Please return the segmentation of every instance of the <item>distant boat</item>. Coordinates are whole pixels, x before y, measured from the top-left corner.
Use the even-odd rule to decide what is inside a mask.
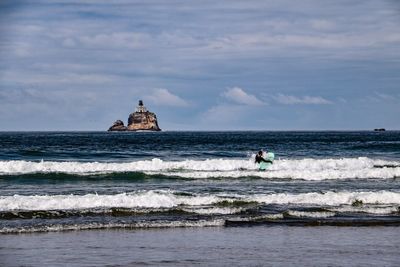
[[[378,132],[386,131],[386,129],[384,128],[377,128],[373,130],[376,131],[380,131]]]

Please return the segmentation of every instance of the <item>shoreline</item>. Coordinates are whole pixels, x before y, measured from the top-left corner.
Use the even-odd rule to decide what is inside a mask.
[[[177,228],[159,229],[75,231],[10,235],[2,235],[2,242],[0,246],[0,263],[4,266],[111,266],[185,266],[190,265],[213,266],[254,266],[267,265],[282,266],[286,265],[309,266],[313,265],[368,266],[384,265],[389,266],[395,266],[398,262],[398,248],[400,244],[400,240],[396,237],[397,227],[335,227],[331,226],[317,227],[297,227],[279,226],[273,227],[257,226],[255,227],[231,227]]]

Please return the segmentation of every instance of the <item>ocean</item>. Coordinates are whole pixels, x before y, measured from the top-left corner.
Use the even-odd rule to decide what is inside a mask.
[[[378,265],[395,266],[398,261],[400,214],[400,131],[373,132],[369,131],[349,132],[332,131],[314,132],[165,132],[0,132],[0,242],[0,265],[9,266],[124,266],[130,265],[179,266],[195,265],[220,266],[236,265],[247,266],[299,264],[303,266],[318,265]],[[259,171],[253,157],[260,149],[275,153],[275,162],[265,171]]]

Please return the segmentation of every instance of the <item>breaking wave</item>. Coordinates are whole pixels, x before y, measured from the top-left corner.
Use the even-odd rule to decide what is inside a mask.
[[[19,195],[0,197],[0,211],[15,210],[69,210],[84,209],[107,208],[115,207],[124,208],[172,208],[181,205],[205,205],[217,202],[219,198],[215,196],[180,196],[168,191],[145,191],[147,192],[129,193],[125,193],[113,195],[100,195],[96,194],[76,195],[45,195],[25,196]]]
[[[318,218],[326,218],[331,217],[337,215],[333,212],[313,212],[299,211],[295,211],[289,210],[287,213],[289,216],[298,217]]]
[[[248,204],[252,203],[267,204],[290,204],[303,205],[330,206],[351,205],[356,202],[364,204],[383,205],[387,204],[396,205],[400,205],[400,192],[383,191],[373,192],[335,192],[331,191],[324,193],[317,193],[317,192],[294,194],[282,193],[276,193],[247,196],[243,195],[211,195],[207,194],[201,195],[182,195],[178,193],[170,191],[152,191],[107,195],[90,194],[82,195],[43,195],[25,196],[21,195],[5,196],[0,196],[0,211],[27,210],[31,211],[40,210],[75,210],[105,208],[111,208],[115,207],[122,208],[165,208],[186,207],[183,211],[188,211],[193,207],[199,207],[198,213],[215,213],[228,214],[240,211],[240,207],[235,207],[235,203],[239,203]],[[213,205],[217,207],[208,207],[204,208],[204,205]],[[227,204],[231,203],[233,207],[226,208]]]
[[[135,229],[158,228],[170,228],[193,227],[204,227],[223,226],[226,221],[219,219],[214,220],[210,220],[190,221],[166,221],[146,222],[124,223],[99,223],[77,224],[63,224],[45,225],[37,226],[15,227],[6,227],[0,228],[0,234],[26,233],[45,232],[77,231],[84,230],[114,229]]]
[[[244,195],[224,193],[214,193],[192,194],[166,190],[150,190],[116,194],[54,195],[24,195],[0,196],[0,219],[2,223],[0,234],[64,231],[74,231],[100,229],[126,229],[225,226],[255,225],[259,224],[276,225],[338,225],[351,226],[358,225],[362,226],[377,225],[399,225],[400,205],[400,192],[386,191],[362,191],[358,192],[340,191],[297,193],[271,193],[251,195]]]
[[[244,160],[222,159],[195,160],[175,161],[164,161],[160,159],[118,163],[90,162],[68,162],[42,161],[38,162],[30,161],[0,161],[0,175],[49,174],[88,175],[99,175],[121,173],[142,173],[146,175],[156,175],[160,176],[199,179],[200,178],[226,178],[255,177],[271,179],[295,179],[314,180],[337,179],[353,179],[358,178],[362,179],[375,178],[387,179],[400,177],[400,162],[396,161],[378,160],[362,157],[357,158],[327,159],[290,159],[276,160],[272,166],[265,172],[258,171],[258,166],[250,159]]]

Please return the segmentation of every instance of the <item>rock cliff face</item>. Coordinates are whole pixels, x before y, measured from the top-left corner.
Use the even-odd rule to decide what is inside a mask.
[[[139,104],[135,111],[129,115],[128,121],[128,125],[126,128],[121,120],[117,120],[107,131],[161,131],[158,125],[157,118],[155,113],[148,111],[143,104],[143,100],[139,100]]]
[[[120,120],[116,120],[118,121],[115,121],[113,125],[107,130],[109,131],[126,131],[127,129],[124,125],[124,123]]]

